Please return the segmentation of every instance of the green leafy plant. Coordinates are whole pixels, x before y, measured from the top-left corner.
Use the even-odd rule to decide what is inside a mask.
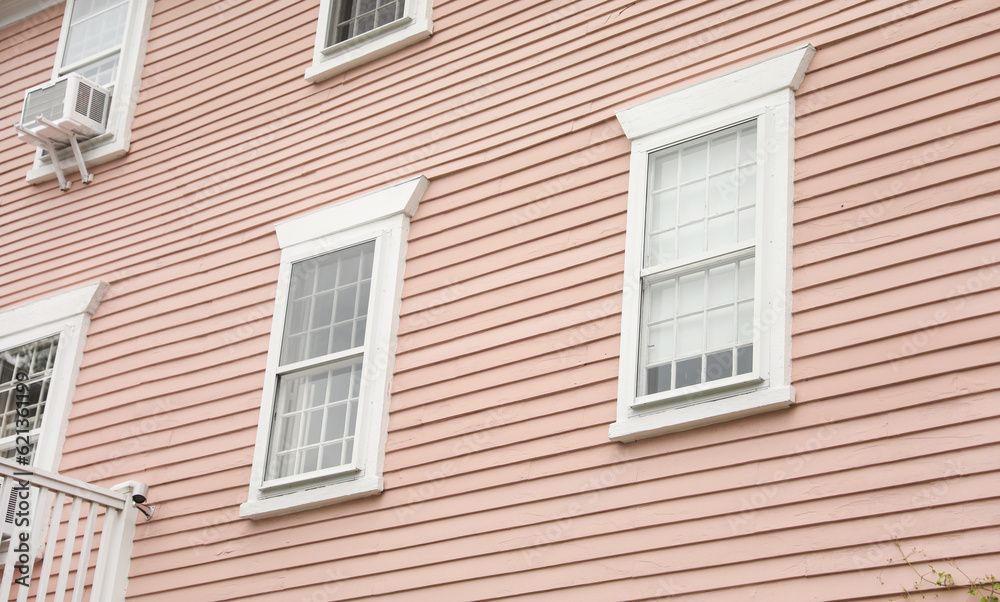
[[[976,602],[1000,602],[1000,580],[992,574],[980,579],[971,579],[954,561],[948,561],[951,566],[964,580],[962,584],[957,583],[952,573],[937,570],[932,566],[927,564],[929,571],[922,572],[908,559],[916,550],[912,550],[908,553],[904,553],[898,541],[893,542],[899,550],[903,561],[912,569],[917,576],[917,580],[912,587],[912,591],[903,587],[903,598],[909,600],[913,599],[913,594],[923,586],[932,585],[947,588],[967,587],[970,595],[979,596]]]

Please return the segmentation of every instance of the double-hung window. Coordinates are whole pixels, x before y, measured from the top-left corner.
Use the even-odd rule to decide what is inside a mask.
[[[73,393],[91,316],[109,286],[102,282],[72,290],[0,312],[0,447],[0,457],[28,461],[32,466],[57,472]]]
[[[53,79],[75,72],[92,81],[109,89],[112,98],[108,106],[107,132],[80,144],[84,160],[88,166],[109,161],[122,156],[128,151],[131,134],[130,129],[135,110],[154,0],[67,0],[61,33],[52,75]],[[28,182],[36,182],[55,177],[51,159],[43,150],[37,150],[34,168],[27,175]],[[69,148],[61,152],[70,153]]]
[[[276,231],[282,251],[275,308],[248,501],[240,507],[242,516],[259,518],[380,493],[382,489],[382,470],[387,432],[390,387],[409,222],[428,183],[424,177],[418,177],[277,225]]]
[[[620,111],[617,116],[632,144],[630,172],[617,422],[609,429],[612,439],[629,440],[726,420],[790,405],[794,400],[789,367],[790,327],[790,245],[794,95],[814,50],[806,46]]]
[[[306,70],[306,80],[317,82],[420,41],[430,36],[433,30],[431,18],[431,0],[320,0],[320,13],[312,65]]]

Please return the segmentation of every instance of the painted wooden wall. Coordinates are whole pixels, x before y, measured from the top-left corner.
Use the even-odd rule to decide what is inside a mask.
[[[312,52],[318,6],[307,0],[156,0],[129,155],[97,169],[94,184],[62,194],[53,182],[31,187],[23,181],[33,154],[8,128],[0,139],[0,306],[7,307],[102,278],[112,284],[91,325],[61,466],[65,474],[107,486],[135,477],[150,483],[156,519],[139,525],[128,596],[138,602],[190,600],[448,600],[519,597],[535,600],[889,600],[917,581],[892,541],[896,537],[918,569],[951,558],[971,578],[1000,573],[1000,424],[998,310],[1000,213],[997,202],[1000,13],[994,0],[667,2],[434,0],[432,39],[314,86],[302,78]],[[613,115],[616,110],[805,43],[818,49],[797,96],[794,233],[793,379],[799,403],[792,409],[627,444],[610,442],[606,432],[615,415],[629,145]],[[418,173],[432,181],[411,226],[382,495],[266,520],[240,520],[237,506],[246,500],[279,259],[274,223]],[[62,4],[0,31],[0,124],[16,122],[25,88],[48,80],[62,16]],[[940,599],[967,599],[954,590]]]

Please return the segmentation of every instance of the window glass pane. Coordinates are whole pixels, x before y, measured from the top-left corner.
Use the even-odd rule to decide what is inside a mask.
[[[705,272],[697,272],[679,277],[678,304],[678,310],[680,314],[685,314],[703,309],[705,302]]]
[[[362,366],[362,358],[358,357],[330,365],[280,377],[271,434],[270,454],[265,479],[274,479],[342,465],[350,461],[344,457],[344,445],[351,446],[355,435],[357,404]]]
[[[712,307],[718,306],[722,304],[732,303],[735,299],[736,291],[736,280],[737,270],[735,264],[728,264],[708,270],[708,305]]]
[[[737,374],[744,374],[752,371],[753,355],[753,344],[737,347]]]
[[[646,394],[652,394],[671,389],[671,370],[672,364],[666,364],[666,365],[650,367],[647,370]]]
[[[648,229],[651,234],[671,229],[676,226],[677,210],[677,189],[672,188],[655,194],[650,205],[650,209]]]
[[[673,151],[652,155],[650,170],[652,174],[652,180],[653,192],[675,187],[678,182],[679,156],[678,152]]]
[[[717,173],[737,167],[737,131],[733,129],[728,129],[713,135],[710,139],[710,173]]]
[[[733,350],[729,349],[722,351],[708,354],[706,357],[706,382],[727,378],[733,376]]]
[[[704,319],[703,314],[699,313],[694,315],[682,317],[677,320],[677,332],[676,355],[682,357],[699,354],[703,351],[704,331]]]
[[[374,257],[374,241],[295,263],[292,267],[288,307],[285,319],[280,364],[285,365],[361,346],[364,341],[365,325],[370,294],[372,264]]]
[[[652,325],[649,330],[648,342],[649,354],[649,364],[656,364],[673,359],[673,341],[674,333],[673,329],[674,325],[673,321],[668,321],[664,323]]]
[[[709,215],[717,215],[730,212],[735,209],[737,192],[738,178],[738,172],[734,169],[711,177],[709,181]]]
[[[677,362],[676,367],[677,372],[676,379],[676,388],[681,388],[687,386],[698,384],[702,381],[702,359],[701,356]]]
[[[681,146],[681,166],[680,181],[683,183],[704,178],[706,174],[708,151],[708,146],[703,137]]]
[[[706,345],[709,350],[730,347],[734,346],[736,335],[736,328],[735,319],[736,313],[732,305],[722,307],[708,311],[706,317]]]
[[[694,182],[681,186],[680,190],[679,209],[679,223],[685,224],[695,220],[702,220],[705,216],[707,192],[707,180],[699,180]]]

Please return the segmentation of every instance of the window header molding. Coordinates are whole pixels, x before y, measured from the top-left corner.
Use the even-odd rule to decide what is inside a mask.
[[[628,139],[632,140],[658,132],[786,89],[797,90],[804,78],[806,70],[815,52],[815,48],[809,44],[701,82],[696,83],[617,112],[616,115]]]
[[[422,174],[412,178],[298,217],[279,223],[275,226],[280,248],[284,249],[297,244],[329,236],[399,214],[411,218],[415,213],[420,200],[430,182]]]
[[[77,317],[81,314],[92,315],[109,287],[108,283],[101,281],[94,283],[4,310],[0,310],[0,337],[5,337]]]

